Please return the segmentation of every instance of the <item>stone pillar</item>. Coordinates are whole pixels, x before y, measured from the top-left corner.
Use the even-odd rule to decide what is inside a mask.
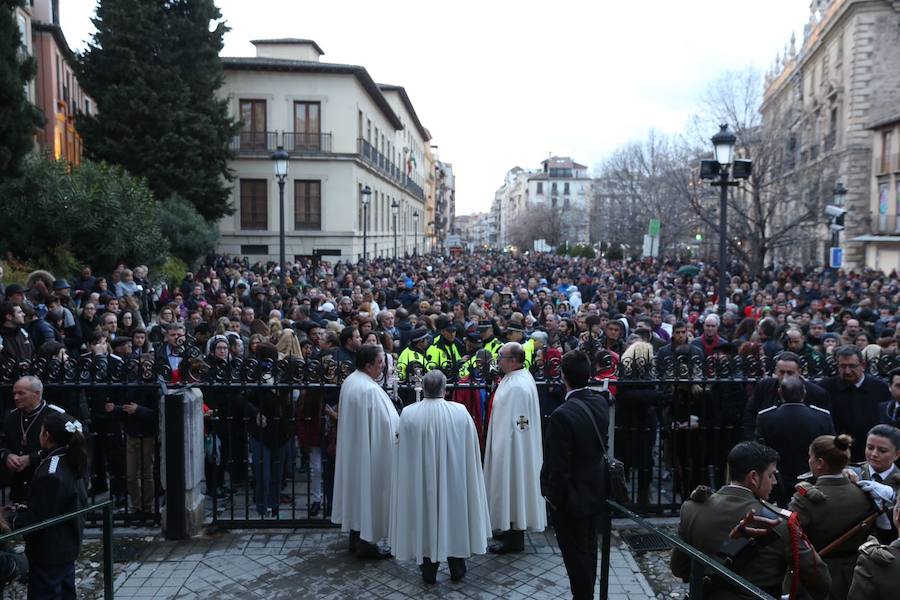
[[[166,492],[166,504],[162,511],[163,533],[167,539],[185,539],[200,532],[204,519],[202,483],[204,477],[204,452],[202,394],[197,388],[173,390],[165,393],[160,404],[161,429],[162,433],[161,480]]]

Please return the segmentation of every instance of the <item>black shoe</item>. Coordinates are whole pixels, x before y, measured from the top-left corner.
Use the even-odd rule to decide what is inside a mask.
[[[349,552],[355,554],[356,554],[358,549],[360,540],[360,536],[359,532],[355,531],[351,531],[349,539]]]
[[[308,517],[311,518],[318,516],[321,510],[321,504],[318,502],[314,502],[309,508],[308,513]]]
[[[439,564],[438,562],[433,562],[426,558],[424,563],[419,566],[424,583],[429,584],[436,584],[436,580]]]
[[[463,579],[467,571],[465,560],[462,558],[448,557],[448,564],[452,581],[459,581]]]

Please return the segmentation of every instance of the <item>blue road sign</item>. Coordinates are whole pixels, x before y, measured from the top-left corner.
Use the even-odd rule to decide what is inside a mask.
[[[843,249],[840,247],[830,247],[830,268],[842,268],[843,264]]]

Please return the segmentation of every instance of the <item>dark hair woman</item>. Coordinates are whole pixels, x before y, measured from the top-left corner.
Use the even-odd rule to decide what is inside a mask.
[[[798,514],[801,526],[815,548],[820,551],[864,520],[873,509],[869,496],[848,478],[844,471],[849,461],[852,438],[845,434],[835,436],[825,435],[815,438],[809,448],[809,468],[815,479],[815,484],[800,482],[788,508]],[[859,548],[867,539],[867,530],[863,528],[823,557],[831,575],[832,583],[829,597],[834,600],[847,598]]]
[[[43,458],[32,479],[26,510],[14,513],[13,528],[22,528],[58,516],[85,508],[87,503],[86,480],[88,456],[81,423],[64,412],[52,411],[44,417],[40,438]],[[76,517],[53,526],[25,535],[25,552],[29,562],[28,598],[75,598],[75,563],[81,547],[84,522],[83,517]]]

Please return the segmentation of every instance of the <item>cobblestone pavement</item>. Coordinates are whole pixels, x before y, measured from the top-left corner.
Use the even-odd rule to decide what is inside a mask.
[[[504,556],[488,555],[472,557],[468,562],[468,572],[463,582],[451,582],[446,565],[441,565],[437,586],[423,584],[416,563],[391,560],[363,561],[347,553],[347,536],[335,530],[296,531],[235,532],[201,536],[185,542],[158,541],[143,543],[136,559],[119,570],[115,582],[115,598],[300,598],[361,600],[371,598],[545,599],[570,597],[566,572],[552,532],[527,535],[525,553]],[[630,600],[654,598],[654,594],[628,550],[614,533],[611,561],[609,596],[611,600]]]

